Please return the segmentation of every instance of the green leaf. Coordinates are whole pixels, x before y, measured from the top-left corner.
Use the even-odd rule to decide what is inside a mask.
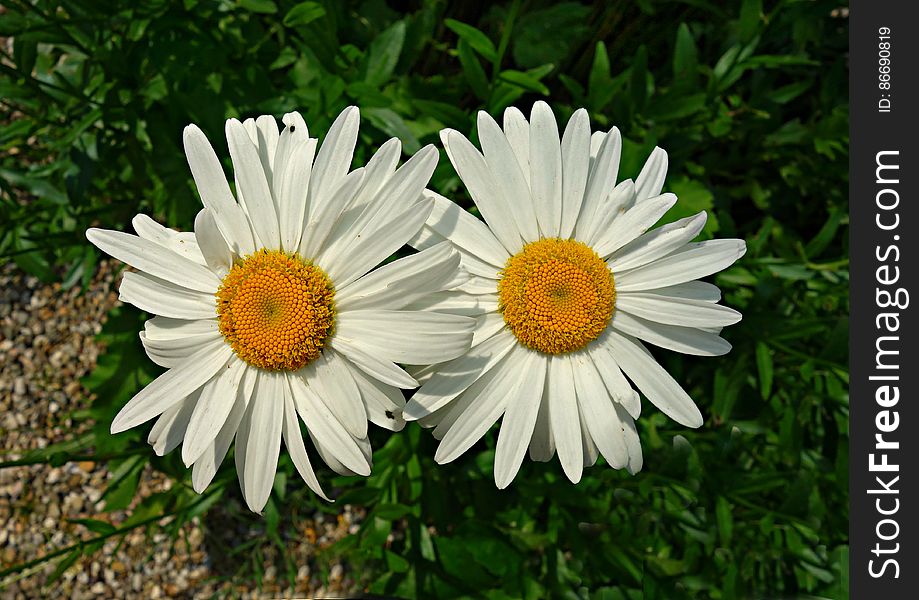
[[[250,12],[264,14],[273,14],[277,12],[277,5],[271,0],[238,0],[238,5],[242,8]]]
[[[478,98],[482,100],[487,100],[490,93],[490,87],[487,76],[478,59],[472,50],[470,45],[465,40],[461,39],[457,47],[458,57],[468,84]]]
[[[646,45],[641,45],[637,50],[630,69],[630,94],[633,108],[640,111],[645,105],[648,94],[648,87],[647,83],[648,75],[648,54]]]
[[[406,26],[404,21],[398,21],[384,31],[372,42],[368,51],[364,81],[372,85],[381,85],[390,79],[398,62],[405,38]]]
[[[530,74],[514,70],[505,70],[500,73],[499,78],[504,81],[520,87],[528,91],[539,93],[543,95],[549,95],[549,88]]]
[[[718,527],[719,536],[721,545],[725,547],[730,547],[733,531],[733,519],[731,505],[724,496],[718,496],[716,503],[715,510]]]
[[[288,11],[283,20],[283,24],[288,27],[296,27],[306,25],[322,17],[326,14],[325,8],[318,2],[306,1],[308,2],[302,2],[296,5]]]
[[[674,87],[681,90],[693,90],[698,88],[699,79],[698,70],[698,52],[691,32],[687,23],[681,23],[677,31],[673,62]]]
[[[515,63],[521,67],[528,68],[548,63],[561,63],[571,54],[573,49],[581,45],[590,31],[591,8],[579,2],[561,2],[544,8],[527,11],[519,20],[515,26],[512,38],[512,52]]]
[[[768,399],[771,393],[773,378],[773,364],[771,352],[768,346],[763,342],[757,342],[756,349],[756,360],[760,383],[760,391],[763,399]]]
[[[363,116],[373,125],[385,133],[391,136],[398,137],[401,141],[405,152],[412,154],[420,149],[420,143],[418,139],[405,122],[402,117],[392,110],[388,108],[368,108],[362,111]]]
[[[455,33],[473,49],[489,62],[495,62],[497,59],[497,51],[493,43],[484,32],[472,26],[453,19],[447,19],[443,22],[449,29]]]
[[[741,6],[740,14],[738,24],[738,34],[740,39],[745,42],[750,41],[758,32],[763,14],[762,0],[744,0]]]
[[[86,518],[88,519],[68,519],[69,522],[85,526],[90,531],[102,535],[106,535],[116,531],[116,527],[110,523],[104,521]]]
[[[600,41],[596,44],[594,58],[588,78],[588,102],[592,111],[598,112],[603,110],[613,98],[615,91],[613,87],[609,57],[604,42]]]
[[[52,584],[58,580],[61,576],[83,556],[83,547],[78,547],[66,555],[64,559],[60,561],[52,572],[47,578],[44,583],[47,586]]]
[[[391,551],[385,550],[384,554],[388,570],[398,573],[402,573],[406,572],[410,569],[411,565],[408,560]]]

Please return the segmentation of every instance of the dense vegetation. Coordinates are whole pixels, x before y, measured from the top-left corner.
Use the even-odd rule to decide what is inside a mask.
[[[124,228],[137,211],[187,230],[199,205],[181,147],[181,130],[197,122],[226,157],[222,123],[229,117],[301,110],[312,132],[323,133],[340,109],[354,103],[363,111],[357,164],[388,137],[398,136],[408,154],[437,139],[443,126],[472,134],[478,109],[498,115],[512,103],[524,109],[544,97],[563,120],[577,107],[588,107],[594,127],[618,126],[624,135],[623,176],[633,176],[655,144],[671,154],[666,188],[681,197],[668,220],[706,209],[711,214],[704,236],[744,237],[750,249],[742,261],[715,279],[744,320],[724,333],[735,349],[719,360],[655,353],[699,403],[707,422],[697,431],[679,427],[648,404],[639,422],[646,467],[636,476],[595,465],[576,487],[566,481],[558,463],[526,463],[509,490],[496,491],[492,477],[495,432],[456,462],[437,468],[430,434],[411,424],[400,435],[374,430],[374,472],[370,479],[339,477],[323,467],[318,474],[339,501],[367,507],[362,530],[323,554],[350,562],[370,592],[408,598],[642,598],[847,597],[847,317],[847,11],[832,0],[722,3],[713,1],[501,2],[482,10],[480,3],[421,0],[405,3],[272,0],[112,2],[3,0],[0,36],[6,36],[0,67],[0,256],[44,280],[79,286],[90,280],[99,256],[82,235],[88,225]],[[144,428],[111,437],[107,427],[118,408],[159,371],[144,357],[136,332],[146,316],[125,306],[112,312],[103,334],[109,349],[85,384],[97,400],[83,417],[96,420],[94,434],[30,457],[58,464],[88,450],[110,460],[109,510],[124,508],[133,497],[140,472],[149,461],[181,484],[144,500],[121,528],[149,526],[167,513],[171,532],[192,516],[214,514],[248,523],[253,535],[236,543],[237,578],[258,580],[261,561],[247,559],[272,546],[282,549],[298,513],[337,510],[310,494],[284,457],[265,517],[241,508],[232,458],[203,497],[192,493],[178,450],[160,460],[146,447]],[[463,187],[445,157],[429,186],[470,206]],[[61,553],[61,567],[100,546],[91,542]],[[101,519],[85,523],[99,538],[121,534]],[[298,566],[278,551],[279,566],[293,578]]]

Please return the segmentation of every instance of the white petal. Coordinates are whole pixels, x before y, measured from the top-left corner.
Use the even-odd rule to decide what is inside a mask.
[[[679,284],[706,276],[724,269],[733,263],[745,253],[746,247],[743,240],[731,239],[720,239],[688,244],[685,248],[644,266],[616,274],[616,292],[631,291],[639,291]]]
[[[495,481],[498,488],[503,489],[509,485],[518,472],[534,431],[545,382],[547,360],[539,353],[527,351],[521,365],[522,383],[514,391],[507,401],[507,408],[501,423],[496,450],[494,468]]]
[[[307,195],[310,183],[312,166],[317,144],[316,139],[307,139],[296,143],[285,163],[283,171],[275,174],[275,189],[274,193],[279,205],[279,214],[282,247],[290,252],[299,248],[307,213]]]
[[[397,250],[418,232],[430,213],[433,205],[432,201],[426,200],[415,204],[395,216],[375,234],[359,242],[349,254],[346,260],[336,260],[325,270],[337,287],[343,287],[363,275]]]
[[[187,336],[208,334],[219,331],[217,321],[213,319],[192,321],[158,316],[148,320],[144,324],[144,330],[147,338],[151,340],[166,340],[183,338]]]
[[[535,240],[539,238],[539,231],[536,214],[530,195],[530,188],[515,154],[507,138],[493,118],[486,111],[478,111],[478,133],[488,171],[501,176],[495,177],[500,199],[513,213],[516,219],[517,227],[524,240]]]
[[[564,472],[572,483],[580,482],[583,467],[583,457],[580,422],[572,369],[567,356],[552,356],[549,361],[548,379],[549,419],[559,458]]]
[[[156,243],[184,258],[186,258],[199,265],[207,266],[205,259],[192,232],[180,232],[162,225],[158,223],[148,216],[143,214],[137,214],[132,220],[132,226],[139,237]]]
[[[255,141],[257,146],[260,159],[270,188],[272,184],[272,177],[274,169],[274,160],[279,139],[279,132],[277,122],[273,116],[267,115],[260,115],[255,121],[257,131]]]
[[[259,375],[253,395],[249,402],[243,424],[249,426],[243,445],[237,435],[237,452],[241,444],[244,448],[243,492],[247,505],[253,512],[260,513],[269,498],[275,477],[280,450],[282,426],[284,417],[283,404],[287,375],[266,371],[262,371]]]
[[[500,362],[516,344],[516,339],[510,332],[504,331],[472,349],[467,353],[447,363],[414,394],[406,406],[404,412],[406,420],[417,420],[432,413],[466,390],[480,377]]]
[[[419,234],[409,240],[409,244],[418,249],[425,249],[448,240],[453,244],[462,256],[462,264],[470,273],[493,279],[499,279],[498,270],[503,268],[510,255],[485,224],[451,201],[429,190],[425,190],[424,197],[434,199],[432,211]]]
[[[336,339],[346,339],[364,351],[394,362],[413,364],[426,364],[452,360],[470,348],[475,322],[471,319],[455,315],[409,311],[361,310],[339,313],[336,325]]]
[[[639,395],[630,385],[612,355],[604,337],[588,347],[588,353],[602,379],[605,386],[611,398],[617,403],[623,406],[634,419],[639,418],[641,409]]]
[[[351,106],[342,111],[331,126],[316,157],[312,172],[309,193],[309,205],[311,213],[319,207],[330,191],[338,187],[341,179],[347,174],[350,167],[358,134],[360,119],[360,114],[357,107]]]
[[[149,339],[144,331],[140,333],[141,341],[148,356],[157,365],[167,368],[176,367],[187,361],[193,355],[204,348],[213,345],[214,341],[223,339],[219,331],[211,331],[203,334],[185,336],[175,339],[163,340]]]
[[[593,363],[585,353],[578,353],[571,358],[579,409],[584,423],[591,438],[602,455],[613,468],[620,469],[626,465],[629,458],[621,428],[614,406],[599,372],[595,368]]]
[[[702,356],[719,356],[728,353],[732,347],[729,343],[715,334],[690,327],[682,327],[654,322],[622,311],[616,311],[612,320],[612,327],[623,332],[658,346],[681,353]]]
[[[434,292],[414,301],[405,307],[408,310],[439,312],[472,317],[478,317],[484,314],[497,312],[499,307],[499,300],[497,294],[483,294],[473,295],[462,291],[446,290],[447,291]]]
[[[449,243],[442,243],[423,251],[387,264],[369,273],[347,286],[336,290],[335,302],[339,312],[362,309],[377,308],[399,309],[431,292],[445,290],[445,285],[453,279],[460,263],[460,256]]]
[[[307,486],[315,493],[327,501],[330,501],[322,489],[316,477],[308,457],[300,429],[299,420],[294,403],[291,389],[285,381],[284,392],[284,417],[282,431],[282,437],[294,464]]]
[[[616,309],[625,311],[639,317],[660,323],[689,327],[721,327],[731,325],[741,321],[742,314],[730,308],[702,300],[693,300],[676,298],[649,293],[634,292],[619,294],[616,299]]]
[[[359,391],[351,375],[351,370],[346,361],[334,351],[328,350],[322,353],[319,358],[298,373],[352,436],[363,439],[367,434],[367,416],[361,400]]]
[[[710,302],[717,302],[721,300],[721,293],[719,288],[713,284],[701,281],[690,281],[670,286],[650,289],[643,292],[625,292],[626,294],[641,293],[646,293],[653,294],[670,298],[696,300]]]
[[[238,430],[249,400],[253,391],[257,376],[256,369],[247,369],[237,393],[230,413],[214,440],[195,463],[192,472],[193,489],[198,493],[202,493],[211,482],[226,454]]]
[[[656,146],[635,181],[636,189],[636,204],[640,203],[648,198],[654,197],[660,194],[666,176],[668,165],[668,157],[666,151]]]
[[[211,378],[232,356],[232,349],[220,339],[207,346],[189,358],[187,362],[164,373],[140,391],[121,409],[111,425],[111,430],[113,434],[122,432],[145,422],[157,415],[195,391]]]
[[[472,348],[486,341],[503,329],[505,325],[504,319],[502,313],[487,313],[476,318],[476,323],[472,343]]]
[[[592,248],[602,257],[606,257],[628,243],[634,240],[657,222],[677,201],[677,197],[673,194],[665,194],[655,198],[651,198],[631,208],[613,221],[611,227],[605,231],[601,232]]]
[[[121,232],[91,228],[86,233],[87,238],[95,245],[108,254],[142,271],[188,289],[211,293],[216,292],[221,280],[209,269],[177,254],[152,241]]]
[[[533,106],[530,119],[530,183],[532,199],[540,229],[544,237],[559,237],[562,215],[562,158],[558,127],[554,116],[547,103],[538,100]],[[513,252],[520,250],[507,248]]]
[[[236,177],[238,182],[240,196],[244,201],[252,227],[261,246],[273,250],[280,248],[280,233],[278,217],[265,170],[258,151],[241,123],[235,119],[229,119],[226,124],[226,134]]]
[[[703,418],[698,408],[689,396],[669,374],[636,340],[610,330],[607,341],[617,363],[648,399],[663,412],[682,425],[696,428],[703,424]]]
[[[592,467],[597,461],[599,454],[598,449],[588,430],[583,411],[579,412],[580,426],[582,433],[581,440],[582,444],[583,468]]]
[[[342,355],[362,371],[377,380],[407,390],[418,386],[418,382],[402,369],[391,361],[383,359],[373,353],[362,350],[359,344],[342,337],[335,337],[329,346]]]
[[[226,421],[238,395],[239,386],[246,369],[246,364],[240,359],[231,359],[226,367],[222,369],[209,381],[204,385],[188,426],[182,451],[183,462],[187,466],[197,461],[207,448],[213,441]]]
[[[622,406],[616,404],[615,408],[622,427],[624,439],[629,455],[629,462],[627,466],[628,472],[633,475],[642,469],[643,459],[640,440],[634,421]]]
[[[484,158],[466,137],[454,130],[446,129],[441,132],[441,138],[448,156],[486,222],[495,236],[509,253],[513,254],[519,251],[523,244],[511,208],[500,201],[495,175],[489,170]]]
[[[528,186],[530,173],[529,162],[529,135],[530,127],[528,122],[522,112],[515,107],[510,107],[505,110],[503,120],[503,126],[504,132],[517,158],[520,167],[526,179]]]
[[[236,255],[241,256],[251,254],[255,249],[255,244],[249,224],[244,212],[234,199],[222,167],[211,145],[201,130],[196,125],[190,125],[184,130],[183,140],[188,162],[204,206],[213,212],[218,227]]]
[[[563,134],[561,144],[562,170],[562,218],[559,238],[567,239],[572,236],[579,216],[584,198],[590,166],[590,129],[588,113],[585,109],[577,109],[570,118]]]
[[[398,388],[371,379],[358,372],[353,373],[355,382],[360,390],[361,394],[369,420],[375,424],[391,431],[400,431],[405,427],[405,422],[401,415],[405,402],[404,396]]]
[[[190,396],[170,407],[160,415],[151,429],[147,439],[158,456],[163,456],[176,448],[182,441],[192,413],[198,397],[198,392],[194,392]]]
[[[330,190],[327,197],[320,198],[320,205],[315,210],[311,210],[302,234],[299,251],[303,257],[322,259],[321,253],[326,252],[337,259],[343,261],[347,260],[347,256],[336,256],[324,248],[334,225],[344,212],[351,210],[350,206],[364,179],[364,169],[357,169],[338,180],[340,185]]]
[[[644,234],[615,251],[608,262],[608,266],[615,273],[619,271],[635,268],[651,262],[676,250],[686,244],[700,233],[707,219],[707,214],[703,211],[693,216],[676,221]]]
[[[482,437],[489,428],[494,424],[504,411],[510,397],[516,394],[526,379],[526,374],[522,369],[526,356],[526,351],[517,346],[510,354],[502,367],[483,377],[469,388],[465,393],[472,395],[475,399],[456,420],[445,434],[439,445],[435,454],[435,461],[441,465],[456,459]]]
[[[207,208],[200,210],[195,220],[195,234],[198,245],[209,268],[221,277],[225,276],[232,266],[232,257],[230,249],[219,230],[213,215]]]
[[[600,209],[616,185],[621,151],[621,137],[618,130],[614,126],[604,138],[597,155],[592,164],[585,191],[583,201],[576,228],[578,239],[589,239],[594,229]]]
[[[217,317],[215,295],[186,289],[160,279],[140,273],[132,272],[125,272],[119,288],[119,299],[150,313],[178,319],[213,319]]]
[[[529,455],[532,461],[547,462],[551,460],[555,453],[555,444],[551,429],[549,414],[549,386],[544,384],[543,393],[540,400],[537,420],[529,447]]]
[[[335,457],[339,461],[351,471],[365,476],[370,474],[370,466],[354,439],[327,406],[305,382],[299,377],[290,377],[291,390],[297,410],[317,444],[329,450]]]

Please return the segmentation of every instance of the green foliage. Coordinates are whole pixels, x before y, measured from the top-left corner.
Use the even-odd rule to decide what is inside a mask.
[[[511,488],[498,492],[491,477],[495,433],[453,464],[435,466],[431,434],[411,425],[398,435],[374,430],[374,474],[367,479],[318,474],[342,503],[363,504],[369,515],[360,531],[325,553],[351,562],[370,592],[408,598],[552,598],[593,599],[848,596],[847,569],[847,87],[847,23],[830,15],[835,2],[715,2],[498,3],[481,12],[476,4],[425,0],[403,14],[381,0],[354,2],[268,0],[92,3],[3,0],[0,35],[12,36],[0,62],[0,254],[43,280],[86,283],[98,257],[82,236],[87,226],[125,227],[136,211],[188,230],[199,205],[180,145],[182,127],[197,122],[225,157],[224,119],[300,109],[316,136],[345,105],[359,104],[363,118],[357,163],[390,136],[400,137],[408,153],[437,140],[444,126],[472,134],[477,109],[496,115],[512,103],[524,109],[545,97],[562,120],[584,105],[597,129],[618,125],[624,137],[622,177],[633,177],[656,144],[671,155],[667,187],[682,198],[667,219],[709,210],[704,236],[744,237],[750,249],[741,263],[716,277],[728,305],[743,311],[744,321],[724,333],[735,349],[721,359],[658,355],[701,406],[707,422],[698,430],[681,429],[649,406],[638,423],[646,461],[638,476],[594,466],[577,486],[569,485],[557,464],[526,463]],[[107,428],[119,406],[159,371],[143,355],[136,334],[143,317],[129,307],[113,312],[103,332],[109,349],[85,384],[98,398],[90,413],[98,424],[92,435],[28,455],[23,460],[61,464],[92,448],[114,473],[105,496],[108,510],[125,506],[135,495],[137,475],[148,462],[180,482],[167,493],[145,499],[118,530],[101,521],[80,522],[99,540],[170,517],[164,526],[171,532],[227,495],[238,494],[230,457],[204,497],[193,494],[177,452],[159,459],[146,447],[141,429],[111,437]],[[308,495],[289,461],[283,460],[266,516],[234,515],[266,529],[237,555],[243,565],[255,543],[283,545],[283,523],[298,504],[334,511]],[[472,206],[447,161],[441,161],[430,187]],[[60,550],[57,577],[83,554],[102,547],[100,540]],[[258,565],[241,569],[239,578],[259,579]]]

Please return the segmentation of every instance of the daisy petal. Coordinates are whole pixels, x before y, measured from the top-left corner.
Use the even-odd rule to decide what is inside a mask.
[[[199,265],[208,266],[195,237],[193,233],[187,232],[180,232],[164,226],[158,223],[148,216],[143,214],[137,214],[132,220],[132,226],[139,237],[156,243],[184,258],[186,258]]]
[[[312,169],[311,182],[309,192],[309,209],[311,213],[318,208],[317,202],[326,197],[327,193],[339,186],[339,181],[346,175],[351,164],[357,139],[360,120],[360,114],[357,107],[352,106],[345,109],[336,119],[331,126],[321,146]]]
[[[202,493],[209,485],[226,455],[229,448],[238,430],[254,386],[254,382],[256,378],[255,371],[250,369],[244,376],[243,381],[234,397],[234,401],[231,411],[216,437],[207,448],[200,458],[196,461],[192,470],[192,479],[193,489],[198,493]]]
[[[612,326],[618,330],[663,348],[686,354],[702,356],[720,356],[730,351],[731,347],[730,343],[716,335],[709,332],[690,327],[683,327],[655,322],[621,311],[616,311],[612,321]]]
[[[562,217],[562,163],[561,146],[557,124],[551,109],[545,102],[537,101],[532,108],[530,123],[530,182],[532,199],[540,229],[544,237],[559,237]],[[520,248],[507,248],[514,253]]]
[[[500,201],[497,191],[498,186],[482,155],[463,135],[453,129],[446,129],[441,132],[441,138],[449,159],[466,186],[474,202],[495,236],[509,253],[515,253],[522,248],[522,241],[511,208]]]
[[[689,396],[675,380],[657,362],[638,341],[610,330],[607,342],[617,363],[635,384],[654,405],[667,415],[682,425],[695,428],[703,425],[703,418],[698,408]]]
[[[570,481],[575,484],[580,481],[583,467],[583,459],[580,420],[573,380],[572,367],[567,356],[552,356],[549,361],[548,378],[549,419],[558,454],[563,470]]]
[[[544,385],[543,392],[539,405],[539,409],[536,423],[529,447],[529,455],[532,461],[547,462],[551,460],[555,453],[555,444],[551,429],[549,414],[549,400],[548,396],[549,392],[548,387]]]
[[[147,439],[149,444],[153,447],[155,453],[159,456],[163,456],[176,448],[183,440],[189,421],[198,398],[198,392],[194,392],[190,396],[170,407],[160,415],[151,429]]]
[[[160,279],[136,272],[125,272],[119,290],[119,299],[148,312],[177,319],[215,319],[217,315],[215,296],[186,289]]]
[[[614,220],[611,227],[600,234],[597,241],[594,245],[594,250],[602,257],[607,257],[611,254],[643,233],[657,222],[677,201],[677,197],[673,194],[665,194],[648,200],[636,205]]]
[[[200,210],[196,217],[194,226],[196,239],[202,254],[209,268],[220,277],[226,276],[232,266],[232,254],[218,227],[213,215],[207,208]]]
[[[181,400],[202,386],[220,369],[225,366],[232,356],[232,349],[221,341],[213,342],[192,356],[187,362],[164,373],[134,396],[121,410],[112,422],[111,429],[112,434],[120,433],[147,421]]]
[[[509,331],[498,334],[461,356],[443,365],[412,397],[406,406],[404,412],[406,420],[417,420],[434,412],[465,391],[478,379],[500,362],[516,344],[516,339]]]
[[[535,211],[530,201],[530,188],[507,138],[493,118],[486,111],[479,111],[477,119],[478,134],[487,166],[492,173],[501,173],[500,177],[495,178],[502,202],[514,211],[517,221],[517,226],[523,238],[533,240],[539,238],[539,230]]]
[[[626,467],[627,471],[632,475],[640,471],[643,465],[643,459],[640,441],[635,422],[622,406],[617,404],[615,409],[621,425],[625,444],[629,455],[629,461]]]
[[[299,420],[294,403],[291,389],[285,381],[284,390],[284,405],[283,412],[282,437],[290,455],[291,459],[304,481],[310,489],[325,500],[331,502],[322,489],[309,460],[300,429]]]
[[[201,130],[196,125],[190,125],[184,130],[183,141],[189,165],[204,206],[213,212],[215,220],[223,236],[237,256],[248,255],[255,251],[255,244],[249,224],[244,212],[234,199],[222,167],[211,145]]]
[[[510,107],[505,110],[503,118],[503,126],[504,132],[515,155],[528,186],[530,174],[529,161],[529,156],[530,152],[529,147],[530,126],[522,112],[515,107]]]
[[[311,436],[317,441],[317,445],[329,449],[340,462],[352,472],[365,476],[370,474],[370,467],[361,450],[354,439],[327,406],[305,382],[300,377],[289,377],[294,402],[298,412],[309,430]]]
[[[487,380],[484,376],[464,393],[474,396],[474,400],[458,417],[444,436],[439,445],[435,454],[435,461],[440,464],[446,464],[456,459],[478,441],[503,413],[510,398],[518,392],[526,378],[522,369],[526,361],[526,355],[523,349],[516,347],[511,351],[502,367],[494,372]]]
[[[165,340],[149,339],[146,332],[141,332],[140,337],[145,350],[149,358],[158,365],[166,368],[170,368],[178,366],[185,362],[193,355],[204,348],[213,345],[213,342],[222,338],[220,332],[215,330],[197,335],[189,335],[174,339]]]
[[[192,321],[158,316],[148,320],[144,324],[144,330],[147,340],[163,340],[180,339],[188,336],[208,334],[219,331],[217,321],[213,319],[205,320],[194,320]]]
[[[280,231],[277,213],[264,167],[257,148],[240,122],[234,118],[226,122],[226,134],[230,153],[239,187],[238,192],[245,205],[254,231],[262,247],[272,250],[280,249]]]
[[[657,196],[661,192],[666,175],[668,166],[668,157],[666,151],[656,146],[635,181],[636,189],[636,204],[643,202],[645,199]]]
[[[722,327],[740,322],[742,315],[738,311],[708,301],[683,299],[648,293],[635,292],[620,294],[616,299],[616,307],[633,315],[659,323],[689,327]]]
[[[610,352],[607,344],[602,342],[591,345],[588,349],[589,356],[602,379],[608,393],[615,402],[623,406],[633,419],[637,419],[640,414],[640,399],[638,394],[630,385]]]
[[[672,298],[704,301],[707,302],[719,302],[721,299],[721,291],[716,285],[701,281],[691,281],[670,286],[650,289],[643,292],[627,292],[628,294],[639,293],[647,293]]]
[[[495,481],[498,488],[503,489],[509,485],[518,472],[531,439],[536,423],[544,385],[547,359],[535,352],[527,352],[520,372],[526,374],[522,383],[509,398],[500,429],[496,450],[494,466]]]
[[[363,439],[367,434],[367,417],[361,400],[359,391],[351,375],[351,370],[344,359],[334,351],[325,351],[313,362],[299,372],[304,380],[352,436]]]
[[[588,179],[590,163],[590,129],[588,113],[585,109],[578,109],[571,117],[565,129],[561,143],[562,169],[562,219],[559,237],[565,239],[571,237],[578,219],[583,201]],[[530,237],[531,241],[538,238]]]
[[[216,437],[226,420],[235,402],[238,389],[247,366],[242,360],[231,360],[228,365],[203,386],[199,399],[195,407],[186,432],[182,452],[183,461],[187,467],[197,461]]]
[[[735,239],[718,239],[688,244],[685,248],[644,266],[617,274],[616,286],[617,292],[640,291],[679,284],[703,277],[722,270],[732,264],[745,253],[746,247],[743,240]]]
[[[638,267],[647,264],[672,252],[682,247],[699,234],[704,226],[708,215],[703,211],[696,215],[667,224],[650,232],[646,233],[624,245],[612,253],[612,257],[608,260],[608,265],[614,273]]]
[[[618,129],[614,127],[603,137],[603,141],[593,162],[587,181],[583,202],[576,227],[577,237],[581,239],[590,239],[595,226],[600,209],[616,185],[621,153],[621,137]]]
[[[262,370],[257,380],[256,387],[247,409],[247,415],[243,422],[249,427],[243,444],[237,439],[237,448],[242,444],[245,448],[242,476],[244,497],[248,506],[253,512],[260,513],[267,502],[276,474],[281,442],[281,436],[284,413],[282,409],[284,398],[285,375]]]
[[[337,319],[336,339],[346,339],[365,352],[396,362],[412,364],[425,364],[441,362],[455,358],[470,348],[475,322],[471,319],[456,315],[407,311],[369,310],[342,312]]]
[[[613,404],[608,395],[605,385],[593,363],[586,355],[581,354],[571,359],[579,410],[590,437],[602,455],[613,468],[620,469],[628,463],[628,455],[619,421]]]
[[[281,230],[281,242],[284,249],[292,252],[299,247],[307,213],[307,194],[309,189],[312,168],[317,146],[317,139],[307,139],[296,143],[289,156],[283,160],[284,170],[276,175],[274,182]]]
[[[201,292],[215,293],[220,284],[220,279],[208,268],[182,257],[154,242],[122,232],[92,228],[85,233],[89,241],[108,254],[144,272],[182,287]]]
[[[380,358],[374,354],[364,351],[356,343],[341,337],[337,337],[331,341],[330,346],[345,357],[363,372],[384,383],[404,389],[411,389],[417,387],[418,382],[402,369],[392,362]]]

